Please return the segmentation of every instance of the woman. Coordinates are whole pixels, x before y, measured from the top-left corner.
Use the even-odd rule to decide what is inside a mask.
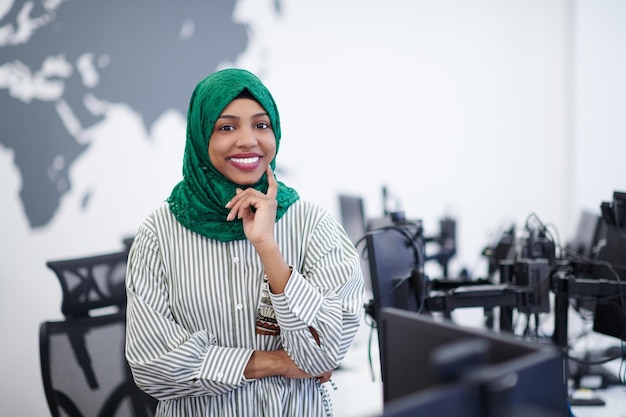
[[[323,385],[348,351],[358,329],[363,295],[363,280],[357,252],[339,223],[319,206],[299,199],[298,193],[274,178],[275,157],[281,140],[279,112],[270,93],[258,78],[244,69],[226,69],[210,75],[196,86],[190,101],[182,181],[176,185],[167,201],[150,214],[139,228],[129,254],[127,278],[127,336],[126,355],[138,387],[159,400],[156,416],[323,416],[332,414],[328,395]]]

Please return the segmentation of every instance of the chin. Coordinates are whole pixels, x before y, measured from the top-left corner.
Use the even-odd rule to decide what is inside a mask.
[[[243,186],[250,186],[258,182],[262,176],[263,175],[245,175],[247,176],[237,175],[239,176],[229,178],[231,182]]]

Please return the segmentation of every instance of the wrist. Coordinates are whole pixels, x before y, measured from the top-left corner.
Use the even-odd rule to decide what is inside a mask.
[[[271,376],[285,375],[287,373],[288,367],[284,357],[280,354],[282,350],[272,351],[265,351],[255,350],[251,356],[244,370],[244,377],[247,379],[258,379]]]

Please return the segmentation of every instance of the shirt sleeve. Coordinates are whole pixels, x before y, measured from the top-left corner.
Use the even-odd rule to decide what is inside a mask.
[[[326,215],[315,227],[305,244],[306,249],[300,265],[293,265],[292,273],[283,293],[270,295],[280,329],[283,347],[299,368],[312,375],[319,375],[337,367],[348,351],[358,330],[363,304],[363,277],[358,253],[342,227],[330,215]],[[312,335],[309,327],[315,329],[320,339],[319,346]]]
[[[127,306],[126,357],[137,385],[147,393],[160,400],[190,396],[219,395],[233,390],[246,383],[243,377],[244,369],[253,351],[249,349],[218,347],[216,338],[207,330],[191,333],[176,323],[168,304],[168,293],[165,274],[156,237],[148,228],[142,226],[139,230],[129,253],[126,282]]]

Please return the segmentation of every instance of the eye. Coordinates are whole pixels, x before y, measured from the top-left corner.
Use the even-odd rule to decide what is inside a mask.
[[[222,125],[224,126],[220,126],[218,130],[223,131],[231,131],[235,129],[236,128],[232,125]]]
[[[254,126],[258,129],[265,129],[269,128],[269,124],[266,122],[259,122]]]

